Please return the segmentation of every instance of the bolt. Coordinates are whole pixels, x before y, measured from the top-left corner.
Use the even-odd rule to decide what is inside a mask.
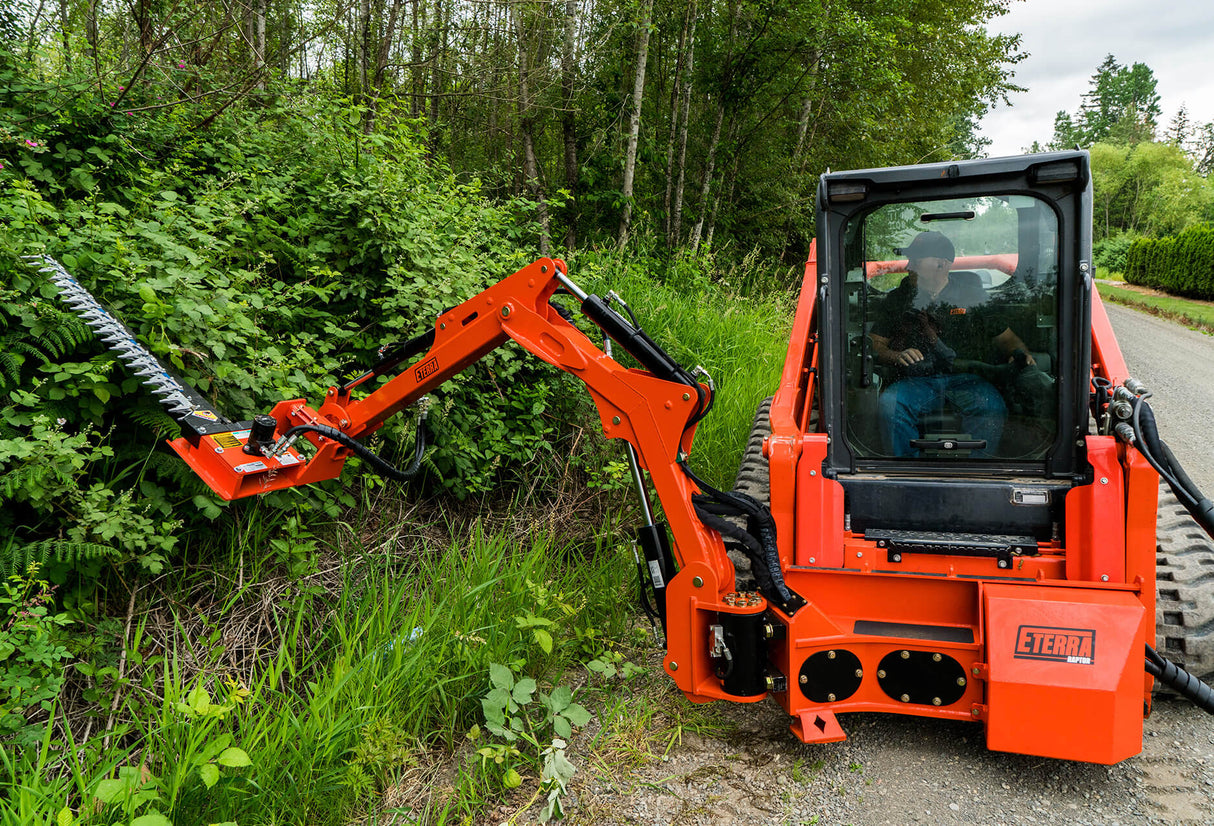
[[[509,306],[502,306],[501,313],[502,317],[508,317],[511,311]]]
[[[621,420],[619,416],[614,416],[612,419],[612,424],[615,425],[619,425],[621,421]]]
[[[978,676],[980,673],[980,669],[976,666],[971,669],[973,670],[972,671],[973,675]]]
[[[956,682],[958,686],[964,687],[967,683],[967,679],[963,676],[958,678],[957,678]]]
[[[1010,563],[1006,560],[1000,559],[998,562],[998,568],[1007,568]]]
[[[935,653],[931,656],[934,662],[942,662],[942,655],[939,653]]]
[[[703,586],[703,579],[699,576],[695,576],[692,581],[693,587],[699,588]]]
[[[1107,477],[1101,477],[1100,482],[1100,484],[1105,485],[1109,484],[1109,481]]]
[[[671,671],[677,671],[679,667],[678,663],[674,661],[670,661],[669,667]]]
[[[910,655],[910,653],[908,650],[905,650],[901,651],[900,656],[903,659],[909,659]]]
[[[863,553],[861,552],[857,552],[856,555],[857,558],[861,558],[863,557]]]
[[[880,669],[879,671],[878,669],[877,675],[879,679],[884,679],[886,676],[886,672],[884,669]]]
[[[213,451],[217,454],[221,454],[224,452],[224,448],[220,447],[216,447]]]
[[[816,562],[816,558],[814,557],[810,557],[808,561],[809,561],[810,564],[815,564]]]
[[[1101,580],[1106,582],[1109,581],[1109,575],[1105,574],[1101,576]]]
[[[835,651],[833,650],[827,652],[827,655],[828,659],[835,659],[837,655]]]
[[[812,470],[810,472],[810,476],[812,477],[816,476],[816,471]]]
[[[836,695],[833,693],[829,693],[827,696],[827,700],[833,703],[836,699]]]
[[[682,397],[684,401],[689,401],[690,399],[690,394],[688,393],[684,393]]]
[[[910,701],[909,695],[907,694],[903,694],[900,696],[900,700],[905,703]]]
[[[350,423],[348,419],[342,419],[340,425],[344,428],[349,427]]]
[[[933,706],[939,706],[943,703],[942,702],[941,698],[937,697],[933,697],[932,702]]]
[[[808,678],[806,674],[801,674],[799,678],[799,683],[802,685],[806,685],[808,682]]]
[[[856,669],[854,673],[856,678],[861,678],[863,677],[863,673],[862,669]]]
[[[446,324],[444,323],[440,323],[440,330],[445,330],[446,328]]]
[[[901,554],[894,554],[893,557],[893,562],[898,563],[902,562],[902,558]]]
[[[976,717],[980,716],[980,709],[976,707],[972,708],[971,712],[972,716]]]
[[[546,274],[548,269],[546,265],[542,265],[540,269],[541,273],[542,274]]]

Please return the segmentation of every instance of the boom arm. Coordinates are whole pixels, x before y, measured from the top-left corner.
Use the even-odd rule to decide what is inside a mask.
[[[630,442],[663,507],[673,538],[679,571],[667,585],[667,671],[687,694],[701,700],[739,697],[723,690],[709,656],[708,625],[719,614],[758,617],[768,604],[756,593],[739,600],[735,594],[734,570],[719,533],[706,527],[697,515],[691,497],[701,491],[681,465],[690,450],[697,422],[711,404],[711,393],[668,356],[635,325],[596,296],[586,294],[568,280],[563,261],[542,258],[438,317],[429,349],[389,381],[356,400],[351,391],[377,373],[373,370],[342,387],[330,387],[318,410],[302,399],[281,402],[271,411],[277,436],[304,425],[333,430],[356,439],[373,433],[386,420],[511,338],[546,363],[582,379],[594,400],[605,436]],[[277,449],[250,456],[244,449],[249,435],[245,425],[228,425],[225,429],[177,439],[170,444],[214,491],[228,500],[338,477],[351,449],[317,430],[304,431],[316,450],[307,460],[292,449]],[[647,369],[626,369],[558,313],[549,301],[560,289],[580,299],[582,312]]]

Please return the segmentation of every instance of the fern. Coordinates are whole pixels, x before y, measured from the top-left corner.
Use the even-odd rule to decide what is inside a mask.
[[[22,383],[22,369],[25,363],[32,361],[48,366],[60,361],[94,336],[93,332],[85,323],[73,315],[40,303],[33,306],[25,305],[26,312],[22,314],[20,305],[0,304],[0,395],[6,395]]]
[[[12,388],[18,385],[20,381],[20,369],[22,362],[15,354],[16,348],[11,347],[7,339],[0,339],[0,393],[6,393]]]
[[[129,413],[131,420],[153,434],[159,439],[163,439],[176,436],[180,427],[174,419],[166,413],[162,406],[146,399],[140,399]]]
[[[14,574],[26,571],[32,563],[42,567],[50,560],[71,565],[75,565],[82,561],[116,557],[118,552],[114,548],[96,543],[70,541],[57,538],[50,538],[22,544],[9,543],[0,554],[0,573],[6,578]]]

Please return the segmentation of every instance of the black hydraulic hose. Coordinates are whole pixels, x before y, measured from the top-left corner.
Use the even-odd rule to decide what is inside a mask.
[[[1207,534],[1214,536],[1214,503],[1204,496],[1184,470],[1169,447],[1160,439],[1153,412],[1143,396],[1136,396],[1133,401],[1132,428],[1136,445],[1140,452],[1167,483],[1179,500]],[[1214,714],[1214,689],[1178,665],[1166,659],[1148,644],[1145,648],[1145,670],[1160,682],[1190,700],[1208,713]]]
[[[1149,645],[1147,644],[1145,668],[1153,677],[1189,700],[1208,713],[1214,714],[1214,689],[1184,669],[1161,656]]]
[[[1205,497],[1179,465],[1173,453],[1160,438],[1152,410],[1143,397],[1134,401],[1133,429],[1137,438],[1139,450],[1152,466],[1168,484],[1184,507],[1207,533],[1214,537],[1214,502]]]
[[[371,451],[358,441],[339,430],[329,426],[317,424],[303,424],[291,428],[281,437],[288,440],[306,432],[313,432],[330,439],[348,448],[367,463],[376,474],[397,481],[405,481],[415,476],[420,469],[426,446],[424,420],[424,414],[417,423],[415,441],[415,452],[412,462],[403,470],[397,468]]]
[[[743,493],[721,491],[698,477],[689,467],[684,459],[679,464],[684,473],[704,492],[701,496],[693,497],[693,506],[698,516],[705,525],[733,539],[745,547],[754,567],[752,571],[765,597],[778,604],[789,616],[805,604],[803,599],[788,588],[783,577],[776,543],[775,524],[769,509],[752,497]],[[722,517],[728,515],[743,515],[755,526],[757,535],[739,529]]]

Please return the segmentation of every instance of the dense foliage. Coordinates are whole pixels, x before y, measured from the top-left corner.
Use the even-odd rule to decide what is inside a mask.
[[[296,91],[267,106],[227,111],[207,132],[195,132],[181,109],[115,115],[103,94],[76,91],[69,116],[46,117],[56,89],[21,76],[12,59],[0,66],[4,120],[25,127],[0,148],[0,271],[0,335],[6,343],[0,362],[0,528],[0,560],[11,570],[32,561],[133,560],[156,572],[175,542],[177,521],[218,514],[216,503],[179,463],[154,447],[175,428],[153,399],[76,318],[58,307],[55,288],[21,257],[46,252],[58,258],[155,352],[237,419],[268,410],[279,399],[310,395],[373,356],[378,347],[426,331],[436,315],[526,262],[518,228],[526,226],[526,204],[489,205],[474,185],[457,184],[442,166],[429,161],[408,128],[364,136],[355,110]],[[429,477],[464,497],[554,455],[571,414],[570,395],[548,369],[508,348],[441,389],[430,426],[443,436],[430,454]],[[395,443],[412,421],[401,421],[384,431],[384,441]],[[153,100],[160,88],[148,83],[138,93]],[[299,498],[281,495],[279,505],[291,507]]]
[[[380,0],[338,5],[312,0],[259,0],[239,5],[63,0],[60,15],[42,15],[33,0],[15,0],[12,49],[55,86],[59,103],[70,102],[86,83],[103,92],[117,115],[172,110],[182,127],[210,128],[222,112],[248,98],[275,100],[287,90],[350,101],[341,125],[373,136],[407,121],[419,129],[427,155],[445,162],[462,181],[477,179],[493,197],[528,197],[546,229],[539,242],[613,244],[627,235],[660,235],[670,248],[707,243],[802,257],[812,230],[812,196],[820,170],[947,159],[981,150],[974,124],[1010,88],[1010,69],[1019,58],[1017,37],[989,34],[984,23],[1005,12],[1010,0],[936,0],[918,3],[818,2],[631,0],[500,1]],[[334,114],[325,112],[315,123],[322,130],[335,127]]]
[[[1214,301],[1214,226],[1207,224],[1197,224],[1188,227],[1175,236],[1137,239],[1129,248],[1127,256],[1126,280],[1133,284],[1156,288],[1174,294]]]

